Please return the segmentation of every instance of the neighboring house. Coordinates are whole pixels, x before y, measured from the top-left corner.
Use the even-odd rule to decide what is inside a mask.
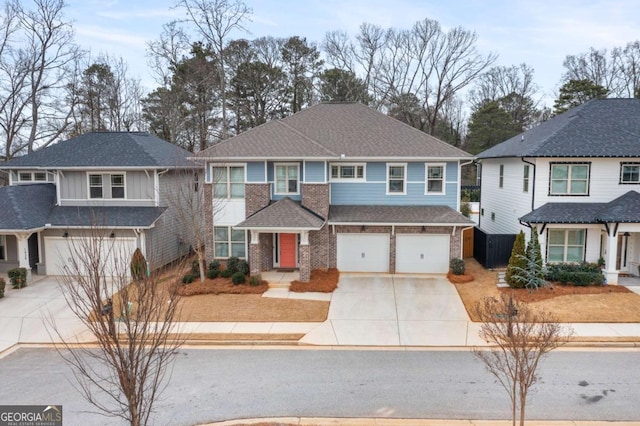
[[[299,269],[301,281],[308,281],[311,269],[336,267],[342,271],[393,273],[447,273],[450,258],[462,257],[461,236],[463,228],[473,226],[473,222],[459,213],[460,166],[473,160],[472,156],[427,134],[361,104],[351,103],[326,103],[314,106],[281,120],[274,120],[211,147],[197,156],[206,163],[205,204],[212,209],[207,213],[208,231],[207,258],[225,259],[232,255],[249,260],[252,275],[271,269]]]
[[[63,275],[71,253],[98,228],[106,235],[104,251],[111,250],[129,257],[138,246],[154,268],[165,264],[188,252],[189,247],[184,243],[182,231],[167,197],[179,182],[178,176],[193,169],[195,165],[187,160],[189,152],[147,133],[97,132],[82,135],[0,164],[0,170],[8,174],[9,185],[0,189],[0,272],[20,266],[41,274]],[[114,273],[111,259],[107,259],[108,272]]]
[[[546,262],[596,262],[601,257],[606,261],[605,274],[609,283],[616,283],[620,272],[638,274],[640,257],[640,99],[604,99],[590,101],[479,154],[478,158],[481,165],[481,204],[480,229],[489,234],[514,234],[535,226],[539,233],[543,257]]]

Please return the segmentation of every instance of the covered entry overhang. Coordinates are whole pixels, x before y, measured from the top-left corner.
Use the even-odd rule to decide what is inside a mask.
[[[522,224],[529,227],[536,227],[541,237],[541,244],[547,253],[548,249],[545,230],[563,228],[583,228],[595,232],[590,241],[599,241],[599,246],[597,251],[591,247],[585,251],[583,261],[596,262],[601,256],[605,261],[605,268],[604,272],[608,283],[617,284],[619,273],[624,272],[635,275],[640,274],[640,193],[634,191],[630,191],[608,203],[547,203],[520,218]]]
[[[309,232],[321,230],[325,224],[325,219],[319,216],[292,199],[286,197],[269,205],[233,227],[234,229],[250,231],[251,235],[249,249],[249,262],[252,275],[257,275],[264,269],[273,268],[276,264],[283,268],[300,268],[300,281],[309,281],[311,267],[309,241]],[[265,234],[273,235],[275,248],[270,249],[276,252],[269,265],[265,265],[264,258],[268,258],[269,244],[260,237]]]

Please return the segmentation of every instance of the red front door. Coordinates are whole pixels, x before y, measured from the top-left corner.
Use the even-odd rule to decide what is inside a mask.
[[[297,234],[279,234],[280,240],[280,268],[296,268],[296,254]]]

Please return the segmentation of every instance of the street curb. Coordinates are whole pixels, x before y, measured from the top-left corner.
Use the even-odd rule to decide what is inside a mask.
[[[270,423],[280,426],[287,425],[328,426],[336,425],[349,426],[511,426],[512,420],[467,420],[445,419],[415,419],[393,418],[342,418],[308,417],[277,417],[273,418],[256,418],[231,420],[202,424],[198,426],[235,426]],[[626,421],[583,421],[561,420],[527,420],[526,424],[532,426],[599,426],[603,425],[640,426],[640,422]]]

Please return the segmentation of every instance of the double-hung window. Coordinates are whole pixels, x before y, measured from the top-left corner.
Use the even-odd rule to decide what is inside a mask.
[[[620,174],[620,184],[640,184],[640,163],[621,163]]]
[[[232,256],[240,258],[246,258],[246,234],[244,230],[235,230],[230,227],[220,226],[222,227],[214,227],[214,249],[215,251],[214,256],[217,258],[227,258]]]
[[[586,233],[585,229],[548,229],[547,256],[547,262],[580,262],[584,260]]]
[[[441,164],[426,164],[426,194],[445,194],[445,166]]]
[[[117,199],[121,199],[125,198],[125,180],[123,174],[113,174],[110,176],[111,184],[111,198]]]
[[[364,180],[364,164],[332,164],[331,167],[331,180],[347,180],[351,181],[358,180]]]
[[[406,165],[402,164],[387,164],[387,194],[405,194],[406,188]]]
[[[211,169],[214,192],[214,198],[240,199],[244,198],[244,166],[215,166]]]
[[[566,164],[551,164],[550,183],[550,195],[588,195],[589,181],[589,163],[570,163]]]
[[[299,194],[299,168],[298,164],[281,164],[275,166],[275,194]]]
[[[103,198],[103,176],[100,174],[89,174],[89,197],[93,199],[94,198]]]

